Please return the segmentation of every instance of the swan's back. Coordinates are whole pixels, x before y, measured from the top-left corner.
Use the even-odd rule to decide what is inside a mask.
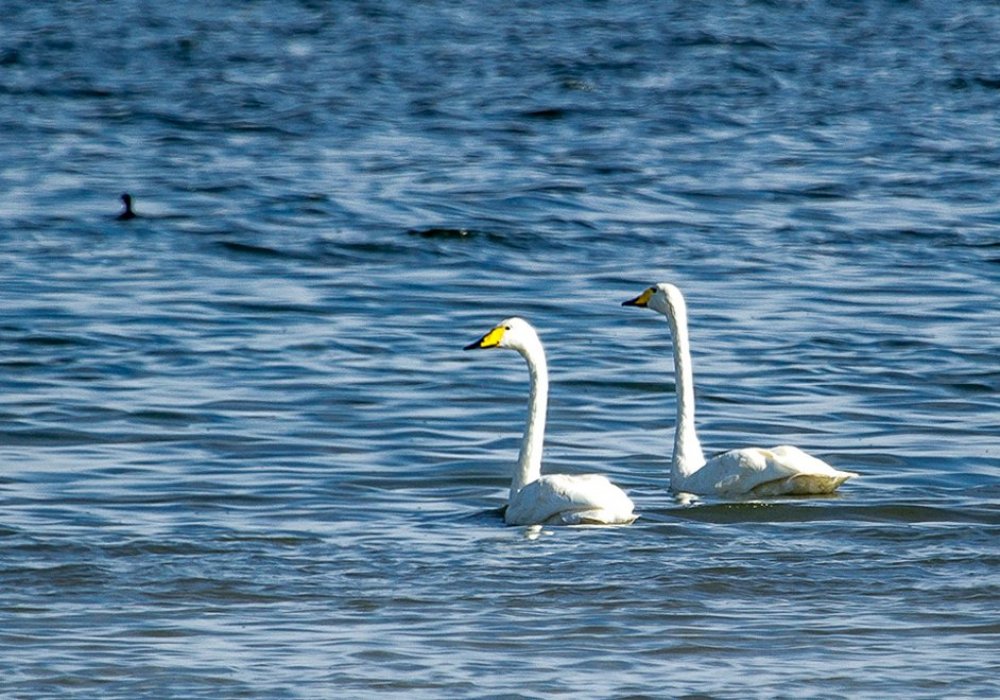
[[[757,497],[787,495],[811,495],[832,493],[843,483],[857,474],[838,470],[794,446],[782,445],[770,449],[758,448],[744,448],[732,450],[715,456],[676,488],[672,485],[673,490],[705,494],[712,493],[725,497]]]
[[[635,521],[634,506],[628,495],[602,475],[568,475],[559,474],[543,476],[527,484],[512,497],[505,513],[505,520],[508,524],[519,525],[548,524],[552,525],[615,524],[627,524]]]

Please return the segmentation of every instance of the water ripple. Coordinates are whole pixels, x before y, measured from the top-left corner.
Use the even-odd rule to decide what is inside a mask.
[[[997,365],[997,105],[998,17],[991,3],[708,7],[587,4],[256,3],[238,8],[110,5],[62,13],[54,4],[6,2],[0,53],[0,182],[0,298],[0,546],[0,673],[10,696],[186,697],[408,696],[549,695],[749,697],[993,697],[998,577]],[[860,475],[834,497],[680,504],[667,492],[675,392],[667,323],[619,304],[660,279],[676,282],[688,295],[700,434],[708,452],[744,444],[793,443]],[[515,353],[463,354],[461,347],[512,313],[533,321],[547,347],[552,379],[545,470],[604,473],[630,493],[641,517],[630,528],[505,528],[501,515],[524,421],[528,372]],[[121,192],[134,194],[138,218],[116,221]]]

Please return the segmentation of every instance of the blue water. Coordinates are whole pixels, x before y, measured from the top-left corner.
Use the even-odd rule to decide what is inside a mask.
[[[629,3],[455,2],[49,3],[5,1],[0,30],[0,696],[13,698],[628,697],[998,697],[1000,691],[1000,117],[1000,13],[993,2]],[[678,504],[667,490],[675,404],[667,325],[659,316],[619,305],[655,281],[674,281],[688,296],[701,436],[707,452],[743,445],[791,443],[859,476],[829,498]],[[546,344],[553,383],[544,470],[604,473],[631,494],[641,518],[627,528],[509,528],[500,516],[523,425],[528,374],[516,354],[460,352],[503,316],[528,317]],[[133,194],[139,218],[118,222],[119,194]]]

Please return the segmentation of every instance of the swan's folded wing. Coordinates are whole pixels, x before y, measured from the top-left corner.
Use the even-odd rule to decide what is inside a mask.
[[[528,484],[512,498],[505,515],[506,521],[510,524],[526,525],[535,524],[625,524],[634,521],[633,503],[623,491],[602,475],[546,475]]]
[[[840,471],[795,447],[784,445],[769,449],[755,448],[746,448],[734,450],[715,456],[700,470],[715,483],[713,489],[719,496],[732,497],[751,495],[760,496],[830,493],[842,483],[857,474]]]

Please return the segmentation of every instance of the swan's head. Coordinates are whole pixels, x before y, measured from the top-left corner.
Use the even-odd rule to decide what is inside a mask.
[[[683,298],[679,289],[673,284],[662,282],[648,288],[638,296],[622,303],[623,306],[632,306],[649,308],[665,315],[672,316],[678,308],[683,309]]]
[[[466,346],[464,350],[500,348],[508,348],[523,352],[527,347],[538,344],[539,340],[534,328],[524,319],[517,317],[512,317],[503,320],[478,340]]]

